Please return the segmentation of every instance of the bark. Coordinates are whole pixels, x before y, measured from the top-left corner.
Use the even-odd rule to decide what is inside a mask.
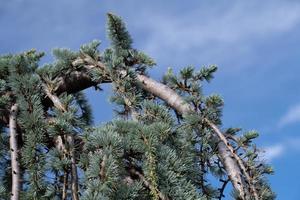
[[[68,184],[68,170],[65,170],[64,172],[63,181],[62,196],[62,200],[67,200],[67,196]]]
[[[49,88],[46,84],[42,84],[43,89],[47,96],[52,102],[56,108],[64,112],[66,112],[67,111],[64,105],[61,103],[59,98],[58,97],[58,96],[52,94]]]
[[[100,175],[99,173],[100,178],[102,181],[105,180],[106,177],[105,172],[105,167],[107,159],[107,156],[105,155],[104,154],[103,159],[100,165]]]
[[[232,156],[234,157],[243,173],[243,176],[244,174],[246,180],[249,184],[251,193],[252,193],[255,200],[259,200],[259,198],[253,183],[252,184],[252,180],[250,177],[242,160],[235,152],[233,148],[228,142],[226,138],[218,128],[217,126],[208,120],[206,118],[206,123],[211,127],[218,136],[225,146]]]
[[[74,139],[73,135],[68,135],[67,138],[70,149],[71,163],[71,181],[72,199],[75,200],[79,200],[78,191],[79,193],[78,184],[78,176],[76,162],[75,152]]]
[[[19,200],[20,186],[20,174],[19,157],[19,153],[17,139],[17,134],[18,136],[17,129],[17,123],[16,118],[18,109],[18,105],[14,104],[11,108],[11,110],[9,118],[9,123],[10,141],[11,161],[12,175],[12,179],[11,196],[11,200]]]

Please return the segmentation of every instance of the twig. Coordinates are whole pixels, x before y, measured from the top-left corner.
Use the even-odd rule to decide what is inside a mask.
[[[222,180],[223,183],[221,188],[219,189],[220,193],[219,197],[217,198],[220,200],[224,197],[225,197],[224,193],[226,186],[230,180],[231,179],[226,179],[228,180]]]
[[[139,177],[139,178],[148,189],[149,187],[149,190],[156,190],[156,191],[158,194],[160,199],[163,200],[169,200],[169,198],[162,193],[157,189],[150,184],[148,180],[146,180],[146,179],[140,172],[139,173],[136,169],[132,168],[131,167],[130,172],[133,174]]]

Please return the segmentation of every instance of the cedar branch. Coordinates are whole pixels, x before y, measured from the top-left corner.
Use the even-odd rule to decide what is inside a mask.
[[[67,135],[66,136],[66,142],[67,142],[70,149],[71,165],[71,181],[72,199],[75,200],[79,200],[79,196],[78,195],[79,191],[78,186],[78,176],[76,163],[75,152],[74,136],[70,134],[69,134]],[[48,97],[48,99],[49,97],[56,108],[63,112],[67,112],[67,109],[61,102],[57,95],[52,94],[49,88],[46,84],[43,83],[42,86],[44,91]],[[61,150],[66,151],[65,146],[65,145],[59,143],[61,142],[56,142],[56,144],[60,144],[60,148],[64,148]],[[60,139],[61,136],[58,136],[57,140],[60,141],[61,137]]]
[[[187,103],[173,90],[166,85],[158,82],[146,76],[141,74],[137,74],[137,78],[142,84],[143,89],[148,92],[158,97],[166,102],[166,103],[180,114],[184,115],[189,113],[193,111],[192,106]],[[218,141],[218,148],[219,156],[230,179],[232,183],[234,188],[238,191],[241,198],[246,199],[247,192],[244,186],[243,181],[242,174],[240,167],[240,163],[239,162],[228,148],[228,142],[225,142],[220,138],[215,137]],[[86,63],[89,69],[97,68],[102,71],[106,71],[106,67],[101,61],[89,61],[93,59],[87,55],[83,55],[87,58],[83,60],[80,58],[76,59],[73,63],[76,67],[76,63]],[[120,74],[126,74],[126,71],[120,71]],[[213,130],[216,131],[216,128],[220,132],[218,128],[214,125]],[[219,137],[218,133],[215,134]],[[213,124],[209,124],[210,126]],[[225,138],[226,141],[228,140]]]
[[[152,186],[146,178],[139,172],[136,169],[132,168],[131,167],[130,171],[132,174],[138,176],[139,178],[148,189],[149,187],[149,190],[156,190],[156,191],[158,194],[160,199],[163,200],[169,200],[169,198],[167,197],[153,186]]]

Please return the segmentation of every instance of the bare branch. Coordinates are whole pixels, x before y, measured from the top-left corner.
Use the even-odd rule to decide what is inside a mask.
[[[223,199],[221,198],[225,197],[224,194],[224,193],[226,186],[230,180],[231,179],[226,179],[228,180],[221,180],[223,183],[221,188],[219,189],[220,193],[218,199],[221,200]]]

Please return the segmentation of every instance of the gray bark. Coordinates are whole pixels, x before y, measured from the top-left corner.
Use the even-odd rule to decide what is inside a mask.
[[[11,200],[19,200],[20,186],[20,174],[19,157],[19,153],[17,139],[18,134],[17,131],[17,123],[16,118],[18,110],[18,105],[14,104],[11,108],[9,119],[9,123],[10,141],[11,163],[12,173],[12,181],[11,196]]]

